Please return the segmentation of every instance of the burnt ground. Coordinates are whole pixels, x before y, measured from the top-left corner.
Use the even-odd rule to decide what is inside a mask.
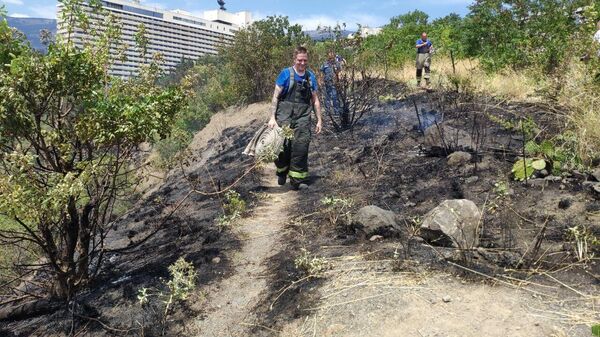
[[[585,224],[597,236],[600,232],[599,200],[586,183],[592,177],[578,172],[563,173],[560,177],[536,178],[526,184],[512,180],[510,171],[522,148],[522,134],[504,128],[485,117],[489,114],[516,121],[523,116],[532,116],[541,129],[539,138],[559,127],[560,119],[542,106],[499,102],[484,97],[467,100],[442,93],[424,93],[380,105],[353,130],[338,134],[326,133],[314,142],[310,159],[314,176],[311,192],[299,198],[296,215],[303,219],[292,226],[287,249],[270,261],[278,272],[273,279],[272,295],[264,301],[262,325],[291,334],[288,322],[311,318],[294,329],[294,335],[313,335],[312,321],[315,317],[314,332],[325,335],[379,335],[371,330],[354,330],[342,319],[342,329],[334,320],[311,314],[307,309],[326,298],[320,290],[328,277],[295,284],[282,295],[281,290],[304,276],[294,268],[293,257],[298,256],[301,247],[333,261],[355,256],[367,261],[382,261],[376,267],[363,269],[365,273],[379,269],[388,272],[449,273],[471,284],[503,285],[518,288],[539,285],[534,291],[553,295],[552,300],[561,306],[545,308],[568,336],[584,336],[589,334],[589,325],[600,319],[596,308],[600,269],[597,258],[578,263],[573,253],[573,243],[567,228]],[[443,200],[462,198],[473,200],[484,213],[480,248],[463,250],[432,246],[415,235],[415,223]],[[353,210],[371,204],[396,212],[407,230],[366,233],[341,219],[335,224],[330,221],[321,200],[326,195],[354,200]],[[466,132],[476,147],[460,147],[460,135],[449,135],[446,141],[474,154],[471,163],[457,167],[448,166],[446,155],[451,152],[429,147],[420,131],[413,100],[421,111],[443,114],[443,124]],[[367,304],[363,302],[328,315],[343,317],[345,313]],[[498,330],[499,335],[535,335],[524,329],[519,333]],[[464,330],[440,332],[439,336],[463,335]],[[390,314],[389,310],[372,323],[378,325]],[[385,239],[375,242],[369,240],[373,234],[381,234]],[[269,335],[273,332],[258,328],[253,333]],[[405,331],[384,333],[390,336],[405,335]],[[343,290],[358,286],[362,277]],[[506,185],[506,190],[498,190],[498,183]],[[560,298],[570,298],[572,302],[565,304]],[[540,336],[549,334],[536,328]],[[585,311],[587,321],[578,314]],[[598,246],[590,249],[598,255]],[[348,320],[358,319],[352,314]],[[480,310],[487,310],[484,303]],[[312,217],[301,216],[315,213]]]
[[[487,113],[515,120],[525,114],[533,117],[544,132],[550,134],[559,122],[551,111],[540,105],[499,102],[483,97],[467,99],[449,93],[417,93],[407,98],[381,103],[352,130],[336,133],[327,130],[313,141],[310,158],[313,179],[309,191],[293,193],[294,199],[283,204],[286,215],[281,238],[263,263],[267,271],[262,276],[266,281],[259,300],[252,304],[252,321],[240,335],[317,335],[317,321],[325,327],[318,335],[403,335],[397,333],[357,329],[349,333],[325,315],[310,315],[325,302],[324,290],[331,290],[332,299],[342,289],[352,289],[361,282],[345,284],[343,288],[332,287],[335,272],[340,270],[340,260],[361,263],[360,274],[384,275],[395,282],[404,275],[412,275],[399,286],[447,284],[467,299],[469,293],[488,294],[480,285],[522,289],[545,300],[543,325],[551,320],[570,336],[586,336],[591,322],[600,320],[596,309],[600,270],[597,259],[577,263],[567,229],[575,225],[587,225],[596,236],[600,235],[600,201],[585,182],[591,178],[586,173],[570,172],[555,178],[537,178],[526,184],[512,180],[510,170],[521,150],[522,136],[517,132],[507,130],[486,118]],[[233,278],[239,264],[230,257],[244,250],[245,244],[235,229],[215,227],[215,220],[222,212],[220,198],[193,193],[171,217],[166,217],[191,190],[191,178],[203,192],[227,186],[238,178],[253,163],[239,154],[260,122],[251,118],[240,126],[224,128],[219,136],[193,155],[194,161],[186,166],[186,175],[174,170],[165,183],[116,223],[110,238],[111,248],[122,251],[107,253],[107,261],[91,292],[83,293],[65,309],[27,320],[7,323],[0,327],[0,336],[44,336],[67,335],[111,336],[204,335],[201,331],[185,330],[191,318],[210,316],[213,299],[202,292]],[[462,198],[473,200],[484,213],[480,247],[464,250],[434,246],[418,238],[415,223],[443,200]],[[138,304],[137,293],[140,288],[164,289],[163,280],[168,277],[167,267],[182,255],[198,269],[198,291],[188,300],[176,306],[175,312],[162,325],[157,304],[143,307]],[[321,201],[326,196],[349,198],[354,202],[350,213],[363,206],[373,204],[395,212],[407,229],[365,233],[342,217],[335,223],[329,221]],[[439,117],[438,123],[464,132],[446,137],[451,149],[431,148],[420,131],[413,101],[421,111]],[[279,193],[271,187],[265,188],[263,172],[244,177],[235,187],[242,197],[258,208],[268,202],[256,196],[262,192]],[[320,277],[307,277],[293,264],[302,248],[331,262],[331,270]],[[457,167],[448,166],[446,155],[457,148],[474,154],[471,163]],[[350,302],[373,313],[380,309],[359,298]],[[133,245],[157,227],[162,227],[141,245]],[[314,331],[303,330],[309,318],[315,317]],[[443,331],[429,336],[453,336],[458,334]],[[370,241],[371,234],[381,234],[382,240]],[[471,147],[463,146],[465,133],[471,141]],[[507,335],[532,335],[523,328],[522,332]],[[292,323],[300,327],[293,333],[289,332]],[[334,311],[334,316],[356,319]],[[378,306],[389,304],[380,297]],[[247,219],[257,216],[250,210]],[[505,184],[506,188],[498,189],[498,183]]]

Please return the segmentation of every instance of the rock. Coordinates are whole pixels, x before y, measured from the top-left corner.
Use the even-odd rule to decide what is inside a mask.
[[[577,170],[573,170],[571,176],[577,180],[584,180],[586,179],[586,175]]]
[[[453,200],[446,200],[425,215],[421,227],[421,236],[426,240],[430,242],[434,242],[441,245],[450,246],[461,248],[470,248],[478,246],[478,228],[481,217],[481,213],[475,203],[466,199],[457,199]]]
[[[477,163],[477,167],[478,169],[483,171],[488,170],[492,167],[492,158],[488,156],[484,156],[481,162]]]
[[[551,175],[547,176],[544,179],[551,182],[558,182],[562,181],[562,177]]]
[[[370,237],[369,241],[373,242],[382,240],[384,237],[380,235],[374,235]]]
[[[470,135],[466,132],[447,125],[442,123],[437,126],[435,125],[427,128],[424,134],[425,138],[425,145],[432,147],[439,147],[443,148],[448,147],[455,148],[474,148]]]
[[[401,195],[395,190],[391,190],[384,196],[387,198],[397,198]]]
[[[472,156],[470,153],[461,151],[456,151],[447,156],[448,164],[450,166],[454,166],[452,167],[459,166],[465,164],[466,164],[471,161]]]
[[[600,183],[596,183],[598,184],[595,184],[591,186],[593,191],[597,193],[598,194],[600,194]]]
[[[442,298],[442,299],[444,303],[448,303],[452,301],[451,297],[447,295]]]
[[[406,207],[415,207],[416,205],[416,203],[412,202],[408,201],[410,202],[407,202],[403,205]]]
[[[543,177],[541,178],[548,176],[549,174],[549,172],[545,169],[542,170],[538,172],[539,177]]]
[[[479,179],[479,177],[477,176],[472,176],[467,178],[466,177],[465,182],[466,184],[470,184],[478,181]]]
[[[536,187],[545,187],[547,183],[547,181],[546,179],[538,178],[534,178],[532,179],[528,179],[527,183],[531,186]]]
[[[590,174],[592,178],[593,177],[596,181],[600,182],[600,167],[596,167]]]
[[[401,230],[396,220],[396,215],[394,212],[385,210],[373,205],[371,205],[360,208],[353,218],[353,223],[362,227],[363,231],[367,234],[371,234],[385,228],[393,227],[394,229]]]
[[[221,258],[217,256],[218,257],[215,257],[210,261],[214,264],[219,264],[221,262]]]
[[[559,208],[562,209],[568,209],[572,204],[572,199],[568,198],[564,198],[562,199],[561,199],[558,205]]]
[[[338,151],[341,149],[338,147],[334,147],[333,149],[334,151]]]

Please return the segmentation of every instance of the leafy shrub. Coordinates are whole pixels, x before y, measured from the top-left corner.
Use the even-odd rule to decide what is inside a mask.
[[[140,143],[167,137],[184,101],[182,91],[174,87],[161,88],[156,85],[156,78],[160,71],[155,62],[143,67],[139,77],[128,81],[112,79],[107,74],[110,63],[109,48],[118,42],[118,30],[112,17],[108,16],[102,31],[91,31],[98,39],[79,50],[68,40],[60,40],[50,45],[46,55],[38,54],[22,41],[15,39],[5,20],[0,21],[0,59],[5,61],[0,68],[0,184],[0,212],[10,218],[19,229],[0,232],[0,242],[19,249],[19,241],[31,242],[35,249],[23,251],[35,252],[45,257],[42,267],[47,269],[50,276],[45,284],[51,297],[67,301],[77,291],[87,285],[99,270],[104,254],[103,241],[109,231],[117,198],[139,181],[130,178],[129,168]],[[65,21],[76,23],[70,29],[86,29],[86,15],[78,11],[81,0],[63,1]],[[21,268],[26,273],[41,267],[37,265]]]
[[[326,259],[322,257],[313,256],[304,248],[301,249],[301,254],[294,260],[295,268],[303,272],[306,276],[317,277],[323,273],[324,271],[328,269],[329,265]]]
[[[231,45],[225,46],[221,52],[227,63],[228,71],[234,75],[232,82],[234,97],[243,98],[248,102],[256,102],[270,98],[272,94],[276,77],[283,68],[291,66],[293,57],[293,51],[296,46],[302,45],[309,46],[312,42],[308,36],[302,32],[301,25],[291,25],[287,17],[279,16],[270,16],[265,19],[256,21],[237,32]]]
[[[535,171],[543,170],[546,166],[546,163],[544,159],[534,159],[528,158],[526,159],[520,159],[514,163],[512,170],[513,175],[515,180],[522,181],[527,179],[531,177]]]
[[[197,272],[192,263],[188,262],[181,256],[176,262],[168,267],[170,279],[166,280],[162,280],[162,289],[146,288],[142,288],[138,290],[137,298],[142,307],[149,310],[152,315],[156,317],[157,321],[150,321],[150,329],[159,329],[161,335],[165,335],[165,331],[169,315],[171,315],[174,305],[180,302],[187,300],[196,287]]]
[[[322,211],[326,216],[328,220],[331,225],[336,226],[341,218],[345,221],[346,225],[351,223],[351,210],[354,205],[354,201],[352,198],[348,198],[338,197],[333,196],[331,197],[325,197],[320,200],[321,203],[324,207]]]
[[[242,199],[240,194],[234,190],[228,190],[225,194],[225,199],[223,203],[224,214],[220,216],[217,220],[217,225],[220,227],[227,227],[240,218],[246,211],[246,201]]]

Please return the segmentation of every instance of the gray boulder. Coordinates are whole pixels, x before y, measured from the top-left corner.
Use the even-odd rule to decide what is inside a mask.
[[[600,182],[600,167],[598,167],[593,170],[592,169],[591,175],[596,181]]]
[[[352,222],[356,225],[360,225],[366,234],[370,234],[378,232],[384,229],[392,228],[396,230],[400,229],[396,219],[396,215],[394,212],[385,210],[373,205],[361,207],[355,215]]]
[[[438,147],[455,149],[456,148],[474,148],[471,136],[466,132],[447,125],[443,123],[437,126],[435,125],[428,128],[424,133],[426,145],[432,147]]]
[[[447,156],[447,162],[449,166],[458,166],[466,164],[470,162],[472,158],[472,156],[470,153],[461,151],[456,151]]]
[[[445,200],[441,204],[426,214],[421,225],[420,236],[426,240],[441,245],[462,248],[471,248],[478,245],[478,229],[481,214],[474,202],[464,199]]]

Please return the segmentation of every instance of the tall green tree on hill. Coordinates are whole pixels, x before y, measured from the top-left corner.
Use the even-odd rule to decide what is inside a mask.
[[[69,39],[61,39],[50,45],[47,55],[36,53],[21,39],[17,38],[4,20],[0,20],[0,129],[0,245],[10,245],[34,262],[13,261],[20,272],[26,274],[37,271],[49,276],[38,280],[54,299],[68,300],[100,271],[106,246],[105,241],[113,217],[115,204],[135,183],[133,161],[138,144],[168,135],[173,121],[185,102],[181,90],[173,87],[162,88],[155,85],[159,70],[155,62],[144,68],[139,77],[128,81],[112,79],[107,73],[112,58],[110,50],[119,45],[119,30],[113,17],[108,16],[101,31],[94,30],[81,6],[82,0],[62,0],[64,19],[71,29],[83,29],[96,36],[83,49],[76,48]]]
[[[232,45],[225,47],[222,51],[234,77],[237,94],[251,102],[267,99],[272,95],[275,79],[283,67],[290,66],[292,61],[292,54],[295,47],[299,45],[309,46],[313,41],[302,31],[301,25],[291,25],[287,17],[277,16],[272,16],[262,20],[256,21],[249,26],[238,31],[235,36]]]
[[[585,0],[525,0],[521,1],[487,0],[479,0],[470,6],[470,12],[466,18],[463,32],[465,37],[464,42],[465,51],[468,56],[480,58],[485,67],[491,70],[501,69],[508,66],[518,69],[530,66],[540,67],[544,72],[552,72],[572,53],[582,51],[591,41],[592,32],[588,32],[587,25],[581,22],[576,16],[577,9],[593,7],[600,8],[597,0],[592,2]]]

